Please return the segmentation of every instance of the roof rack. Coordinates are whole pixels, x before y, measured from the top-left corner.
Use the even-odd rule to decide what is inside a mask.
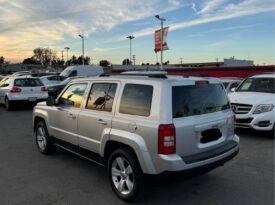
[[[112,75],[104,74],[99,75],[99,77],[103,77],[118,76],[142,76],[152,78],[158,78],[167,79],[167,75],[166,74],[168,73],[164,72],[122,72],[124,73],[116,74]]]
[[[125,73],[127,74],[120,74],[123,76],[143,76],[151,78],[159,78],[166,79],[167,78],[166,74],[145,74],[139,73],[141,74],[137,73],[132,73],[134,74],[127,73],[129,74]]]

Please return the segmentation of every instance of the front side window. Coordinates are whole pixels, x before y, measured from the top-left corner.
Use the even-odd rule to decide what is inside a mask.
[[[259,92],[270,93],[274,93],[274,78],[248,78],[241,84],[237,90],[237,92]]]
[[[86,107],[86,109],[96,110],[103,111],[111,112],[116,91],[117,85],[118,84],[110,83],[97,83],[93,84],[90,92],[88,97],[88,101]]]
[[[67,89],[62,95],[59,100],[59,105],[63,105],[70,106],[78,108],[81,106],[81,103],[83,99],[83,96],[87,87],[87,86],[86,82],[84,85],[84,83],[82,84],[74,84],[68,87]]]
[[[153,86],[149,85],[133,84],[126,84],[121,98],[119,112],[125,114],[135,115],[142,116],[149,116],[151,111],[151,107],[153,91]]]
[[[201,85],[175,86],[172,89],[172,104],[173,118],[177,118],[198,115],[205,114],[219,111],[229,109],[230,107],[225,91],[221,84],[203,84]]]

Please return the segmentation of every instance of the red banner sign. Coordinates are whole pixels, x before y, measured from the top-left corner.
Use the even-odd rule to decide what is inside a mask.
[[[155,47],[154,51],[157,52],[161,51],[161,29],[157,30],[155,32]],[[167,40],[168,32],[169,27],[165,27],[164,29],[163,27],[163,35],[162,48],[163,52],[164,50],[168,50],[169,49],[167,44]]]

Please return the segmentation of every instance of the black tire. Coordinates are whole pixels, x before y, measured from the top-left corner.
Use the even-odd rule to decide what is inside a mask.
[[[143,174],[137,159],[134,153],[130,149],[126,148],[122,148],[115,150],[110,156],[108,160],[108,173],[111,186],[115,194],[121,199],[129,202],[134,200],[138,198],[142,195],[143,187]],[[124,174],[119,176],[115,176],[112,171],[113,169],[111,168],[117,167],[114,169],[121,171],[120,174],[124,172],[120,169],[119,163],[117,163],[118,158],[123,160],[123,164],[125,168],[125,172]],[[119,191],[119,184],[122,184],[121,187],[126,190]],[[129,170],[129,165],[131,169],[129,173],[131,172],[133,174],[127,174],[127,170]],[[130,181],[134,182],[131,185]]]
[[[48,154],[52,154],[55,150],[55,147],[50,136],[49,137],[48,131],[46,125],[44,121],[40,121],[36,124],[35,129],[35,138],[37,147],[40,153],[48,155]]]
[[[6,96],[5,101],[5,107],[7,111],[9,111],[13,110],[13,104]]]

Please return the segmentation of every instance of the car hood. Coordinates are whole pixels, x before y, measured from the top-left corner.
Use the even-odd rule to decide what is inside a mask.
[[[250,105],[268,104],[275,104],[275,94],[269,93],[251,92],[232,92],[234,93],[229,93],[228,96],[231,103],[252,104]]]

